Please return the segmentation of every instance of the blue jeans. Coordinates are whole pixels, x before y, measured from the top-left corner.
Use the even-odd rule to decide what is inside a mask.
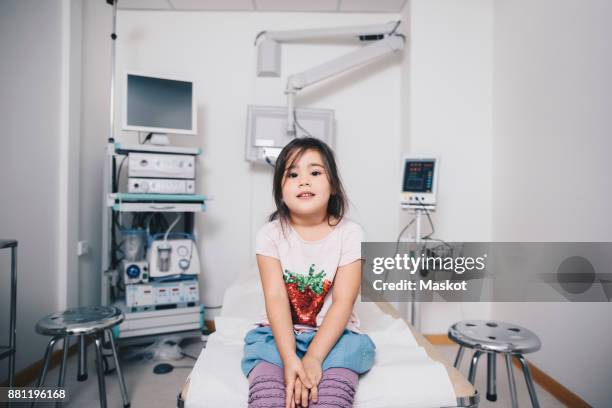
[[[373,366],[375,351],[375,345],[368,335],[353,332],[345,329],[335,345],[329,352],[322,365],[322,371],[331,368],[347,368],[359,374],[367,372]],[[264,361],[283,367],[281,358],[275,342],[271,327],[263,326],[250,330],[245,337],[244,355],[241,364],[242,370],[246,377],[259,362]],[[294,335],[296,339],[296,353],[299,358],[303,357],[316,333],[315,330]]]

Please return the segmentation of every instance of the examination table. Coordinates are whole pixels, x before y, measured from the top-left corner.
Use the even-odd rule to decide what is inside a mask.
[[[355,398],[355,408],[403,408],[478,407],[479,394],[462,374],[443,358],[425,337],[404,321],[390,304],[385,302],[369,303],[357,301],[355,309],[361,321],[361,329],[372,338],[377,347],[374,366],[369,372],[361,376]],[[242,275],[225,293],[222,314],[215,319],[216,331],[208,337],[207,345],[202,351],[177,399],[179,408],[202,408],[207,407],[246,408],[248,396],[248,382],[240,368],[244,337],[247,331],[254,327],[253,322],[259,319],[264,308],[264,301],[258,273],[255,268]]]

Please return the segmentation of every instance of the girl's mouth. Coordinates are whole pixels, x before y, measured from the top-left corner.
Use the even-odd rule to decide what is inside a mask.
[[[310,192],[304,192],[297,195],[297,198],[302,199],[309,199],[315,196],[315,194]]]

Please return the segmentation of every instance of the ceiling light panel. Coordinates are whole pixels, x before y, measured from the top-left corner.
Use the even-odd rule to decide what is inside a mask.
[[[319,11],[330,12],[338,10],[338,0],[255,0],[256,8],[259,11],[305,11],[309,12],[314,11]]]
[[[167,0],[119,0],[117,3],[117,7],[120,9],[126,9],[149,10],[171,10],[172,8]]]
[[[403,8],[407,0],[340,0],[340,11],[347,12],[384,12],[399,13]]]
[[[171,2],[176,10],[194,10],[217,11],[254,11],[253,0],[167,0]]]

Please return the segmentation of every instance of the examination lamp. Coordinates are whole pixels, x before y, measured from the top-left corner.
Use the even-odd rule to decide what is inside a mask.
[[[297,92],[307,87],[323,80],[359,66],[366,64],[386,55],[403,49],[405,41],[404,35],[395,32],[402,21],[394,21],[385,24],[377,25],[280,31],[264,31],[258,34],[256,41],[258,48],[257,75],[261,77],[279,77],[281,69],[281,43],[302,42],[311,40],[330,39],[355,39],[360,41],[372,43],[362,48],[325,63],[302,72],[288,77],[286,89],[287,101],[287,135],[295,136],[294,98]]]

